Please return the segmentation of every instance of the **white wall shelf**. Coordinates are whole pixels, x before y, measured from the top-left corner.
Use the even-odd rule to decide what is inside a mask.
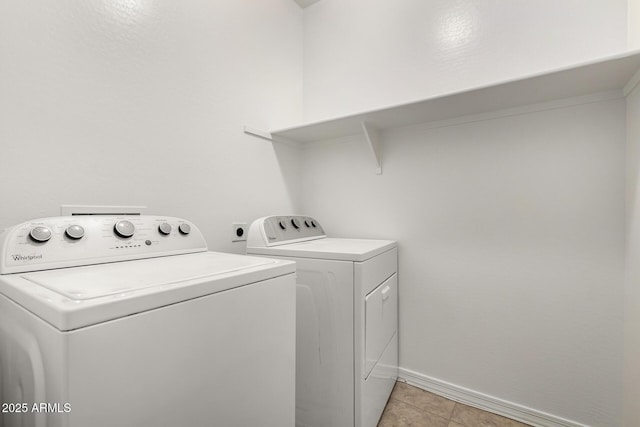
[[[599,60],[537,74],[526,77],[493,84],[440,95],[418,101],[326,120],[308,123],[271,131],[272,140],[288,140],[302,145],[320,141],[365,134],[364,135],[374,154],[377,172],[381,173],[382,162],[379,146],[379,133],[387,129],[450,120],[462,117],[483,114],[537,104],[619,90],[620,96],[631,90],[631,86],[635,81],[634,77],[640,68],[640,51],[633,51]]]

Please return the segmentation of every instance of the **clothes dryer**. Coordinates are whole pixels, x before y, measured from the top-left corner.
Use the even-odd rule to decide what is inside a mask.
[[[398,341],[397,324],[398,312],[397,243],[389,240],[327,238],[321,224],[313,218],[304,216],[273,216],[258,219],[250,225],[246,253],[295,261],[297,266],[296,401],[296,427],[375,427],[381,415],[398,375]]]
[[[288,261],[209,252],[202,234],[194,224],[180,218],[147,216],[76,216],[38,219],[12,227],[0,235],[0,401],[7,405],[0,417],[2,427],[220,426],[293,426],[295,393],[295,264]]]

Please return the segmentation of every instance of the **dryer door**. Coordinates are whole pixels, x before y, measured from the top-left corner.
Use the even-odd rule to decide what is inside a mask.
[[[367,378],[395,333],[397,328],[398,310],[397,312],[398,301],[397,274],[394,274],[365,297],[365,379]]]

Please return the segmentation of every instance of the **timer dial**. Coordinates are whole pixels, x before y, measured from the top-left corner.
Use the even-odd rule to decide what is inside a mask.
[[[291,218],[291,223],[295,229],[299,229],[300,227],[300,222],[297,218],[293,218],[292,220]]]
[[[117,235],[121,237],[126,238],[132,237],[135,231],[135,227],[130,221],[122,220],[117,222],[114,226],[114,231]]]
[[[78,225],[70,225],[65,231],[65,233],[69,238],[77,240],[82,238],[84,236],[84,232],[85,232],[84,228]]]
[[[179,230],[181,234],[188,235],[191,231],[191,229],[189,224],[184,223],[179,225]]]
[[[32,239],[37,242],[43,243],[48,241],[52,237],[52,233],[50,229],[44,226],[37,226],[32,229],[29,234]]]
[[[158,230],[161,234],[165,235],[169,235],[171,233],[172,229],[171,225],[167,223],[163,223],[158,226]]]

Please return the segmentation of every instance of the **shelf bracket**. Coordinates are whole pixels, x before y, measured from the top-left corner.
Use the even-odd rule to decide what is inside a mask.
[[[382,161],[380,147],[380,143],[379,130],[363,121],[361,124],[367,144],[371,151],[374,157],[376,164],[376,174],[382,174]]]
[[[248,126],[244,126],[244,133],[249,134],[256,137],[270,141],[273,141],[271,133],[254,128]]]

